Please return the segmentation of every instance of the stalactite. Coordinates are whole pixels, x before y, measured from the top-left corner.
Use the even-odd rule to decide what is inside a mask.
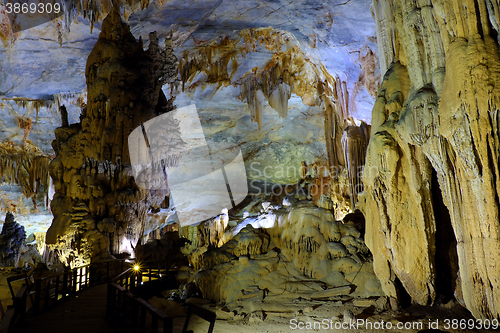
[[[250,112],[252,121],[258,122],[259,130],[262,126],[263,114],[263,99],[261,94],[259,94],[257,79],[253,73],[247,76],[245,81],[240,85],[241,91],[241,96],[244,96],[246,99],[248,108]]]
[[[288,105],[288,101],[291,96],[290,88],[288,84],[280,83],[268,98],[270,106],[278,112],[279,116],[286,119],[287,117]]]
[[[363,122],[361,126],[349,125],[344,131],[342,137],[342,149],[344,153],[344,160],[346,161],[346,165],[349,181],[350,195],[351,207],[354,209],[358,193],[362,192],[363,188],[361,180],[362,169],[365,163],[366,152],[369,139],[367,129],[367,125]]]
[[[347,90],[347,85],[345,81],[341,81],[338,75],[335,79],[335,84],[334,95],[337,105],[337,111],[339,115],[343,126],[345,121],[350,117],[349,109],[349,94]]]
[[[32,198],[40,193],[46,194],[49,179],[48,174],[48,166],[50,159],[48,155],[44,153],[38,148],[27,141],[25,146],[21,147],[7,141],[0,144],[0,179],[10,184],[20,185],[26,198]]]
[[[336,158],[335,145],[335,129],[336,123],[334,120],[335,115],[332,103],[326,104],[325,111],[324,125],[325,133],[325,137],[327,152],[327,157],[328,167],[330,170],[334,167],[338,166],[338,162]]]
[[[27,139],[28,136],[32,128],[32,122],[31,118],[18,117],[18,126],[21,130],[22,128],[24,133],[23,138],[23,147],[26,147]]]

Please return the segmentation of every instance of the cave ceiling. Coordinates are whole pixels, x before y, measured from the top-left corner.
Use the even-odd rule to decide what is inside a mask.
[[[161,46],[169,39],[180,64],[178,77],[172,88],[168,83],[163,89],[168,98],[173,93],[177,108],[195,104],[207,141],[236,143],[242,147],[248,178],[276,183],[293,183],[301,176],[296,173],[284,174],[278,170],[290,165],[299,170],[301,161],[313,162],[326,157],[324,118],[325,101],[318,98],[317,80],[343,83],[349,93],[351,120],[369,122],[379,75],[377,55],[376,27],[368,0],[302,1],[216,1],[128,1],[120,6],[120,14],[137,40],[142,39],[145,50],[149,45],[149,33],[155,30]],[[82,1],[64,1],[64,15],[44,24],[24,29],[22,25],[12,26],[3,6],[0,14],[2,18],[0,52],[0,140],[22,145],[25,132],[18,119],[32,119],[32,125],[26,140],[49,156],[53,156],[54,130],[61,125],[60,105],[67,106],[69,124],[80,122],[81,109],[87,99],[85,69],[87,59],[99,36],[102,22],[111,8],[111,1]],[[253,121],[242,87],[252,73],[272,73],[270,64],[279,64],[280,70],[293,72],[296,88],[283,88],[283,94],[289,98],[285,105],[273,105],[269,98],[263,101],[262,120]],[[201,70],[193,69],[185,64],[198,61]],[[4,186],[0,189],[5,193],[13,190]],[[260,172],[268,166],[269,173]]]
[[[322,63],[332,76],[337,74],[353,88],[360,74],[359,54],[369,48],[376,53],[375,24],[370,11],[370,0],[301,1],[227,1],[151,1],[148,7],[141,10],[138,4],[134,6],[122,6],[122,13],[136,38],[142,37],[146,48],[149,42],[148,33],[155,30],[161,42],[172,34],[172,44],[179,59],[186,50],[191,52],[224,38],[236,39],[245,29],[269,28],[291,34],[308,57]],[[48,23],[14,33],[4,12],[0,47],[0,97],[5,98],[19,98],[51,100],[60,93],[80,93],[86,88],[84,71],[87,57],[98,38],[102,20],[109,9],[103,0],[94,12],[95,23],[88,19],[90,13],[75,9]],[[237,71],[241,75],[257,66],[262,66],[269,57],[269,50],[250,55]],[[369,120],[372,101],[363,89],[358,96],[358,118]],[[79,6],[85,6],[85,0]]]

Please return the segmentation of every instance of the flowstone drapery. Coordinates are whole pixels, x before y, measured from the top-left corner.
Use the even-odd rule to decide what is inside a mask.
[[[382,71],[387,70],[373,110],[372,130],[373,136],[368,148],[362,205],[367,219],[367,244],[375,255],[374,268],[387,295],[396,296],[402,289],[397,288],[399,281],[415,302],[431,305],[439,294],[451,293],[478,318],[498,318],[500,314],[500,243],[499,194],[500,184],[499,133],[500,121],[498,107],[500,93],[498,83],[500,79],[498,33],[498,3],[489,1],[484,2],[451,0],[405,2],[381,0],[373,3],[378,29],[378,39]]]

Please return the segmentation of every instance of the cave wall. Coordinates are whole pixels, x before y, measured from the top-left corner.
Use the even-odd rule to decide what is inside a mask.
[[[400,291],[396,286],[399,280],[414,302],[421,304],[433,304],[441,292],[436,281],[436,267],[444,256],[436,230],[445,215],[436,203],[436,191],[440,191],[442,200],[448,211],[457,245],[447,249],[458,254],[458,267],[448,272],[454,282],[454,296],[478,318],[498,318],[500,314],[499,195],[500,184],[499,163],[499,55],[498,35],[499,25],[499,4],[495,1],[445,1],[441,0],[403,1],[375,0],[372,9],[376,20],[381,69],[385,74],[372,114],[372,137],[368,147],[364,178],[365,192],[359,201],[367,219],[366,243],[375,256],[374,269],[387,295],[396,297]],[[433,171],[438,181],[439,189],[432,185]]]

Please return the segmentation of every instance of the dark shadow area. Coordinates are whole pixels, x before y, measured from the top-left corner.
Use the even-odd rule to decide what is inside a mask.
[[[159,279],[144,283],[133,290],[133,295],[140,297],[145,300],[148,300],[155,296],[161,297],[160,292],[163,290],[169,290],[178,288],[178,285],[175,279],[175,275],[168,274],[170,276],[159,278]]]
[[[437,173],[433,169],[431,186],[433,205],[436,224],[436,233],[435,237],[436,249],[435,256],[436,278],[436,287],[437,299],[443,303],[446,303],[454,298],[454,292],[456,285],[458,266],[457,243],[448,210],[444,203],[437,177]]]
[[[361,211],[357,209],[352,213],[350,213],[345,216],[343,220],[343,224],[347,223],[351,221],[353,222],[357,230],[360,231],[361,235],[360,237],[364,239],[366,224],[365,218]]]
[[[394,283],[395,284],[398,295],[399,304],[402,308],[406,308],[412,305],[412,299],[401,282],[397,276],[396,277]]]

